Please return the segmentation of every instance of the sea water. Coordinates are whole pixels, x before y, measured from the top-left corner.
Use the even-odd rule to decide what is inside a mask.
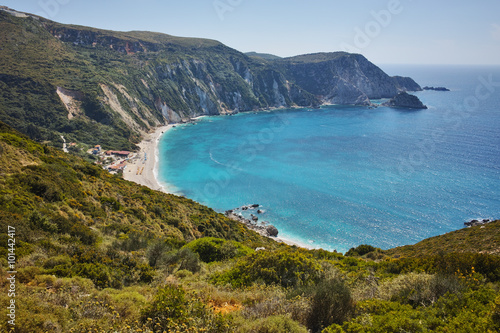
[[[232,116],[205,117],[192,124],[177,126],[162,137],[159,147],[159,181],[174,191],[221,212],[248,204],[258,203],[264,214],[253,212],[262,221],[268,221],[278,228],[279,236],[312,247],[344,252],[359,244],[370,244],[384,249],[417,242],[425,238],[462,228],[465,221],[478,218],[500,219],[500,67],[420,66],[383,66],[390,75],[412,76],[421,86],[446,86],[450,92],[424,91],[415,93],[429,108],[425,110],[413,110],[382,107],[374,108],[351,106],[324,106],[319,109],[297,109],[242,113]]]

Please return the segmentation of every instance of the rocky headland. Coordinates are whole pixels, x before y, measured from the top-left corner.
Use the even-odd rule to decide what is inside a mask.
[[[362,55],[343,52],[336,52],[332,53],[317,53],[275,60],[274,63],[287,77],[291,77],[295,83],[316,96],[324,103],[335,104],[366,105],[371,105],[370,99],[390,98],[403,91],[421,91],[421,87],[411,78],[398,76],[391,77],[378,67],[369,61]]]
[[[214,40],[195,38],[183,38],[160,33],[142,31],[120,32],[58,23],[33,15],[4,8],[0,12],[0,31],[12,37],[2,44],[0,55],[5,64],[17,64],[3,67],[0,82],[5,84],[3,94],[6,105],[0,109],[0,119],[38,141],[51,141],[62,133],[73,141],[95,145],[97,140],[108,149],[123,149],[134,150],[134,145],[151,130],[162,125],[182,122],[198,116],[207,115],[234,114],[240,112],[299,107],[315,108],[323,104],[371,105],[370,99],[390,98],[403,91],[419,91],[421,87],[411,78],[396,76],[392,77],[361,55],[343,52],[309,54],[286,58],[256,53],[245,54]],[[14,114],[39,109],[39,105],[44,105],[41,112],[19,121]],[[28,96],[23,104],[11,103],[21,90]],[[86,75],[67,75],[68,72]]]
[[[401,92],[387,102],[380,104],[383,106],[394,107],[399,108],[422,109],[427,109],[427,106],[426,106],[421,102],[417,96],[409,94],[405,92]]]

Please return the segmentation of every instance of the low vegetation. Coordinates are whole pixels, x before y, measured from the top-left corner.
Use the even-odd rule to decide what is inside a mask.
[[[451,233],[408,247],[385,251],[364,244],[348,251],[346,255],[322,250],[306,250],[274,242],[215,212],[188,199],[158,192],[123,180],[79,158],[35,142],[0,123],[0,251],[1,274],[5,277],[7,270],[7,226],[16,227],[16,325],[12,332],[324,332],[497,332],[500,328],[500,258],[494,234],[500,225],[500,221]],[[9,283],[4,278],[0,282],[0,304],[7,304]],[[0,331],[8,331],[11,327],[3,314],[0,319]]]

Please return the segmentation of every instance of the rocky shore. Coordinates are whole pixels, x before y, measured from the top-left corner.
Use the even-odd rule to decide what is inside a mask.
[[[278,236],[278,229],[274,226],[265,221],[259,221],[259,217],[254,214],[250,214],[251,219],[247,219],[242,215],[241,211],[255,210],[260,207],[259,203],[250,205],[239,207],[235,209],[226,211],[225,216],[229,218],[244,224],[250,229],[253,230],[266,237],[272,237],[274,238]],[[261,214],[265,211],[258,209],[256,214]]]
[[[494,222],[489,219],[482,219],[480,220],[474,219],[468,222],[464,222],[464,225],[468,227],[470,227],[487,224],[487,223]]]

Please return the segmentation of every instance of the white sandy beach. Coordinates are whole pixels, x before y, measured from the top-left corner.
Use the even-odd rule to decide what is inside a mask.
[[[140,150],[135,157],[129,160],[123,174],[124,179],[146,186],[152,189],[167,192],[167,190],[160,185],[156,177],[156,170],[158,143],[162,134],[170,129],[175,125],[165,125],[157,128],[153,133],[147,134],[143,141],[138,144]]]

